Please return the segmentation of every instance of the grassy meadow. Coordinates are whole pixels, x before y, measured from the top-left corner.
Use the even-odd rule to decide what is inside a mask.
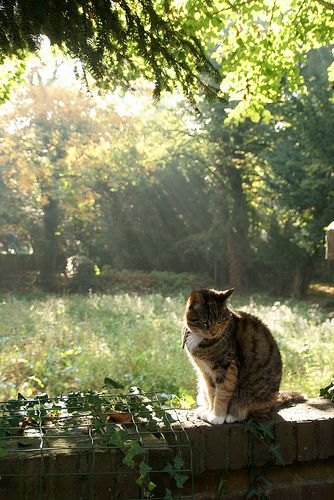
[[[105,377],[111,377],[127,386],[136,385],[146,390],[161,390],[178,394],[189,393],[194,395],[196,385],[195,376],[185,353],[181,350],[180,331],[186,295],[164,296],[156,293],[148,294],[129,294],[121,292],[115,295],[94,294],[90,296],[78,295],[32,295],[18,296],[11,294],[0,295],[0,396],[1,400],[17,397],[18,391],[27,397],[43,392],[53,395],[76,390],[101,389]],[[261,317],[273,331],[281,349],[284,363],[284,375],[282,389],[299,390],[311,396],[318,395],[319,389],[328,383],[334,375],[334,316],[330,317],[318,306],[294,300],[279,300],[264,296],[241,297],[237,295],[230,302],[236,308],[241,308]]]

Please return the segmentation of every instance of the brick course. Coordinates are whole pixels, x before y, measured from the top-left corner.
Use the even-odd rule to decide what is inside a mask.
[[[333,500],[334,496],[334,404],[330,401],[317,398],[280,410],[275,417],[275,444],[279,445],[286,466],[273,465],[267,448],[253,435],[244,431],[244,426],[238,423],[213,426],[199,421],[190,413],[184,415],[185,427],[192,445],[197,452],[194,456],[196,500],[216,500],[219,481],[221,477],[225,477],[228,486],[233,492],[222,495],[225,500],[235,500],[244,498],[249,488],[249,467],[254,467],[256,474],[264,473],[272,485],[269,494],[270,500],[304,500],[309,497],[315,500]]]
[[[276,422],[275,427],[275,442],[280,446],[280,450],[286,464],[309,461],[334,457],[334,404],[327,400],[318,398],[309,400],[291,407],[280,410],[274,418]],[[196,419],[191,412],[183,415],[183,423],[194,451],[194,473],[200,473],[206,470],[237,470],[247,466],[264,466],[270,458],[266,447],[255,437],[244,430],[244,426],[238,423],[213,426]]]

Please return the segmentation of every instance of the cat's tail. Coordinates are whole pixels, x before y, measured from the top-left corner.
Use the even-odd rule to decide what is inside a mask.
[[[277,398],[275,405],[276,410],[286,406],[303,402],[305,402],[307,398],[304,394],[300,393],[301,392],[280,391]]]
[[[259,420],[265,420],[274,416],[275,412],[283,408],[288,406],[306,401],[306,396],[299,392],[280,391],[277,395],[275,395],[273,400],[269,405],[253,407],[249,414],[251,416]]]

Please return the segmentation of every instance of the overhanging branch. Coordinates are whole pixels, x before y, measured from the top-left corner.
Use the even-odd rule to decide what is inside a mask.
[[[334,4],[332,4],[329,2],[325,0],[317,0],[317,2],[321,4],[321,5],[327,9],[334,11]]]

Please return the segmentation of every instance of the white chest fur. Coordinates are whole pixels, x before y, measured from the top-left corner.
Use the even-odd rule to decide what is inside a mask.
[[[191,332],[188,337],[186,342],[186,346],[189,352],[192,353],[198,346],[203,339],[204,338],[195,333]]]

